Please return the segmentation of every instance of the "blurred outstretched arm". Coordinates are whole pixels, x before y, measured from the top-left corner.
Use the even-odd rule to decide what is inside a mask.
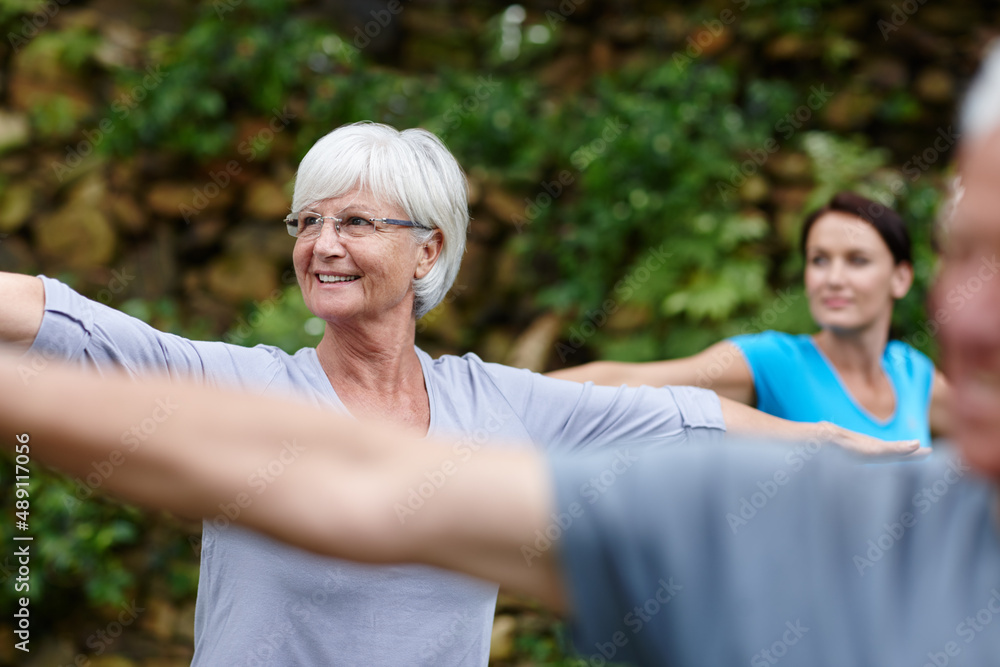
[[[739,348],[729,341],[721,341],[699,353],[685,358],[655,362],[635,363],[599,361],[546,373],[552,377],[579,382],[591,381],[598,385],[623,386],[696,386],[712,390],[721,396],[752,406],[757,404],[752,374]]]
[[[55,364],[26,385],[17,373],[18,358],[0,350],[0,430],[10,448],[14,434],[25,433],[31,459],[79,476],[91,472],[93,464],[114,457],[122,461],[104,482],[104,489],[124,499],[191,517],[216,515],[221,504],[232,503],[242,494],[253,501],[241,510],[239,521],[249,527],[313,552],[364,562],[418,562],[454,570],[496,582],[532,596],[559,611],[565,604],[554,556],[550,550],[527,564],[520,547],[534,543],[536,530],[544,530],[554,506],[554,492],[546,464],[533,447],[482,449],[473,458],[456,462],[454,449],[440,442],[292,402],[152,378],[139,385],[116,373],[104,378]],[[449,469],[458,466],[419,508],[405,511],[410,491],[426,484],[428,473]],[[262,469],[270,471],[268,487],[259,495],[250,493],[249,481]],[[141,426],[145,439],[130,448],[122,446],[123,435]]]

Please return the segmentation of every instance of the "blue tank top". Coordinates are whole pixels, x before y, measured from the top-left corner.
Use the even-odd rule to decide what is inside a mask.
[[[728,339],[741,350],[753,376],[758,409],[782,418],[803,422],[829,421],[845,428],[886,440],[919,439],[922,446],[930,446],[929,413],[934,367],[930,359],[906,343],[894,340],[888,342],[882,360],[882,367],[895,393],[896,403],[894,414],[887,420],[878,419],[864,408],[850,395],[835,368],[817,347],[810,335],[792,335],[771,330],[758,334],[743,335]]]

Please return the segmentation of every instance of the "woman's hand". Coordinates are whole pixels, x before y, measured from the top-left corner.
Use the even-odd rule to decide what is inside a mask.
[[[924,456],[930,453],[930,448],[921,448],[919,440],[887,441],[846,429],[829,422],[820,422],[812,425],[815,432],[811,437],[825,443],[833,444],[847,450],[867,456],[902,456],[915,457]]]
[[[920,448],[919,440],[887,441],[852,431],[829,422],[808,423],[791,421],[765,413],[733,400],[720,396],[720,403],[727,430],[731,434],[756,438],[776,439],[799,443],[829,443],[866,456],[910,456],[919,451],[918,455],[929,453],[929,448]]]

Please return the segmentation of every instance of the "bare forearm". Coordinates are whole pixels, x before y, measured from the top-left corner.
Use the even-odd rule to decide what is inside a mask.
[[[28,348],[33,342],[40,328],[44,307],[44,290],[41,280],[35,277],[10,273],[0,272],[0,342],[4,342],[23,350]]]
[[[720,396],[721,407],[727,430],[730,434],[756,438],[765,437],[772,440],[777,439],[792,442],[807,442],[828,443],[862,454],[876,456],[891,456],[911,454],[919,449],[920,444],[917,440],[895,441],[885,441],[849,430],[826,421],[814,423],[791,421],[768,414],[733,400]]]
[[[817,424],[795,422],[779,418],[723,396],[719,396],[723,414],[728,432],[733,435],[746,436],[767,436],[784,440],[804,441],[816,435],[817,429]]]
[[[497,581],[559,608],[562,600],[551,552],[529,565],[519,552],[551,513],[551,486],[541,457],[531,450],[479,451],[468,462],[456,458],[451,447],[295,403],[154,379],[137,384],[119,376],[101,378],[56,365],[24,387],[17,374],[17,358],[0,353],[0,433],[30,433],[31,457],[80,477],[92,472],[94,462],[114,461],[113,471],[101,488],[128,500],[190,516],[215,516],[225,505],[240,505],[239,522],[302,548],[329,555],[367,562],[423,562]],[[410,492],[427,482],[427,473],[453,471],[421,506],[407,514]]]
[[[658,387],[667,385],[676,386],[695,386],[710,389],[721,395],[751,406],[756,402],[752,375],[739,349],[729,341],[722,341],[694,356],[678,359],[639,363],[600,361],[547,373],[552,377],[579,382],[591,381],[598,385],[617,386],[624,385],[636,387],[643,385]]]

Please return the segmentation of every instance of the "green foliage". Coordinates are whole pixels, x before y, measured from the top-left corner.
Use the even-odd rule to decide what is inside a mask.
[[[924,305],[935,262],[930,242],[939,201],[936,170],[914,179],[894,166],[892,156],[863,138],[821,130],[820,109],[799,128],[782,121],[809,101],[810,86],[858,61],[864,41],[831,28],[824,12],[844,4],[820,0],[733,2],[722,0],[692,8],[672,48],[622,60],[610,73],[590,76],[585,57],[562,70],[575,81],[565,86],[545,69],[580,46],[580,17],[532,12],[515,22],[501,6],[476,37],[469,58],[436,63],[431,71],[393,69],[371,50],[355,47],[349,29],[292,1],[246,0],[233,3],[201,2],[180,19],[185,29],[146,41],[136,65],[108,67],[104,109],[83,111],[70,94],[52,94],[29,110],[33,134],[62,145],[83,127],[83,119],[112,119],[116,126],[96,148],[114,159],[155,156],[150,162],[201,166],[235,159],[254,173],[285,173],[317,139],[343,123],[367,119],[404,127],[423,126],[442,137],[472,179],[475,191],[498,191],[518,205],[500,214],[479,200],[474,205],[473,235],[490,236],[491,252],[512,257],[487,297],[502,306],[509,329],[550,309],[562,314],[574,351],[554,363],[569,365],[600,357],[636,361],[690,355],[727,336],[770,329],[803,332],[815,329],[801,285],[802,262],[796,249],[799,219],[839,189],[851,189],[898,208],[911,224],[915,253],[915,286],[894,312],[897,335],[930,354],[934,327]],[[193,595],[198,571],[182,530],[161,536],[153,516],[101,499],[79,502],[77,482],[37,470],[31,492],[38,547],[32,601],[53,610],[65,594],[95,607],[113,606],[144,586],[144,573],[162,571],[173,596]],[[306,310],[297,286],[283,285],[279,296],[247,305],[221,338],[240,345],[271,344],[290,352],[318,343],[323,325]],[[807,79],[780,76],[748,47],[735,56],[685,55],[686,34],[740,7],[727,31],[750,44],[789,36],[817,52]],[[95,69],[100,30],[71,22],[49,26],[23,48],[33,61],[72,73]],[[218,326],[185,318],[183,304],[166,294],[153,300],[127,300],[118,307],[162,330],[197,339],[219,339]],[[906,86],[886,93],[873,112],[880,123],[899,124],[921,119],[925,109]],[[517,656],[538,664],[577,664],[563,658],[553,630],[518,638]],[[41,0],[0,0],[0,24],[16,31],[22,19],[43,7]],[[475,309],[454,339],[475,348],[489,336],[490,317]],[[254,135],[279,113],[291,118],[279,142]],[[801,198],[801,212],[775,202],[779,187]],[[780,162],[792,157],[806,167],[786,178]],[[8,484],[0,503],[9,512],[13,502]],[[9,542],[13,529],[8,522],[0,535]],[[437,48],[435,34],[419,43]],[[503,46],[515,34],[516,51]],[[586,33],[587,53],[597,38]]]
[[[133,508],[92,497],[95,493],[86,483],[67,479],[46,471],[37,465],[30,465],[28,531],[17,530],[13,521],[5,521],[0,529],[0,537],[8,544],[18,544],[12,540],[14,535],[31,535],[35,539],[30,543],[32,551],[30,590],[17,593],[13,584],[4,586],[0,598],[8,605],[27,592],[42,619],[57,604],[61,593],[76,582],[82,582],[86,601],[95,606],[114,606],[135,590],[135,574],[123,562],[124,549],[138,542],[143,531],[141,513]],[[1,504],[12,518],[14,514],[14,484],[3,485]],[[8,455],[0,459],[0,478],[11,481],[15,466]],[[5,563],[4,577],[13,577],[18,566]]]
[[[931,189],[918,189],[887,168],[888,156],[857,138],[844,140],[826,132],[786,131],[780,120],[807,100],[789,82],[741,78],[735,69],[704,59],[678,63],[668,57],[591,80],[581,94],[558,100],[550,90],[515,73],[478,74],[441,67],[432,75],[409,75],[365,66],[364,56],[322,21],[301,19],[276,3],[249,3],[220,18],[205,8],[193,28],[174,43],[158,47],[164,58],[165,82],[114,137],[115,151],[149,144],[199,159],[234,155],[235,119],[245,114],[267,117],[276,107],[301,99],[294,133],[299,154],[321,135],[344,122],[366,118],[404,126],[422,125],[444,137],[465,168],[496,175],[525,201],[524,215],[508,221],[519,231],[508,238],[508,247],[522,258],[515,287],[536,292],[528,308],[576,313],[580,324],[610,297],[621,308],[637,308],[651,314],[650,325],[628,345],[616,345],[614,335],[600,331],[586,343],[595,357],[619,350],[656,357],[674,357],[732,333],[761,328],[755,319],[775,299],[779,289],[796,288],[795,254],[768,224],[766,212],[747,205],[740,189],[749,176],[766,180],[771,147],[808,154],[814,188],[805,208],[817,206],[838,189],[853,188],[907,208],[909,197],[926,200]],[[779,10],[780,29],[810,32],[820,3],[803,2]],[[904,318],[920,317],[927,269],[919,265],[917,288],[903,307]],[[803,303],[765,326],[803,325]],[[670,258],[641,281],[652,249],[663,246]],[[294,326],[277,334],[292,348],[307,339]],[[246,340],[276,342],[262,334],[284,318],[270,318]],[[919,226],[929,225],[934,205],[924,200]],[[556,25],[550,39],[558,42],[561,26]],[[930,234],[921,228],[915,235],[922,242]],[[534,59],[530,49],[517,57]]]
[[[292,285],[284,288],[280,295],[264,301],[253,303],[222,338],[226,342],[246,346],[263,344],[276,346],[291,354],[304,347],[315,347],[321,340],[325,325],[323,321],[313,316],[306,307],[298,285]]]

